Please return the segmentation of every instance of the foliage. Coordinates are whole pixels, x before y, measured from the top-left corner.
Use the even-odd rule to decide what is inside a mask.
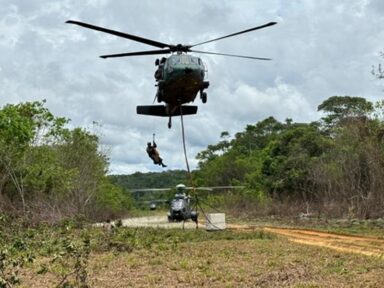
[[[11,199],[15,199],[15,193],[18,195],[24,212],[26,211],[26,196],[25,181],[30,171],[30,165],[29,158],[35,151],[36,146],[41,146],[56,142],[60,134],[65,134],[66,130],[62,127],[69,121],[64,118],[54,117],[47,109],[43,107],[45,101],[39,102],[30,102],[13,105],[7,105],[0,110],[0,194],[6,193]],[[6,187],[12,184],[12,188]]]
[[[71,205],[75,210],[75,214],[85,214],[95,198],[99,188],[107,171],[107,159],[105,155],[101,154],[98,150],[98,137],[83,129],[77,128],[70,132],[64,137],[65,143],[58,148],[60,151],[60,159],[62,162],[65,169],[74,173],[73,186],[68,190],[68,195],[71,200]]]
[[[30,237],[28,237],[28,233],[24,234],[21,226],[17,223],[14,225],[8,225],[11,219],[5,215],[0,215],[0,287],[5,288],[20,284],[21,280],[19,276],[20,272],[28,263],[32,263],[34,261],[35,255],[34,251],[30,248]]]
[[[381,63],[380,63],[375,66],[374,64],[372,67],[372,69],[371,74],[378,79],[384,79],[384,70]],[[383,59],[384,57],[384,52],[382,51],[380,51],[380,55]]]
[[[183,183],[187,183],[189,179],[187,177],[187,172],[182,170],[169,170],[160,173],[152,172],[147,173],[137,172],[130,175],[111,175],[107,176],[111,179],[111,183],[115,184],[121,187],[126,191],[131,189],[152,188],[167,188],[174,187],[178,184]]]
[[[99,210],[116,211],[116,203],[123,201],[119,192],[115,193],[116,197],[121,197],[113,203],[109,201],[99,201],[97,205],[94,205],[97,199],[102,199],[104,193],[117,190],[111,184],[106,189],[106,176],[108,165],[108,157],[99,151],[99,140],[97,136],[84,129],[78,128],[71,130],[64,127],[70,120],[60,117],[56,117],[44,107],[45,101],[4,105],[0,112],[0,211],[15,215],[21,215],[31,221],[46,221],[55,222],[69,216],[82,215],[96,217],[93,206],[97,206]],[[107,205],[111,205],[110,210]]]
[[[328,145],[328,139],[319,132],[316,124],[292,124],[264,149],[261,171],[258,179],[252,180],[261,184],[262,189],[270,195],[282,197],[293,197],[297,199],[308,200],[311,196],[311,189],[313,185],[308,177],[313,163],[326,152]]]
[[[89,260],[90,250],[90,240],[89,235],[85,233],[82,237],[80,242],[70,238],[71,234],[61,239],[60,238],[62,250],[57,254],[56,253],[51,261],[52,265],[60,266],[61,269],[56,268],[60,273],[61,279],[57,287],[78,287],[85,288],[90,287],[88,284],[88,277],[87,268]],[[46,267],[42,267],[41,271],[46,271]]]
[[[227,139],[221,141],[216,145],[210,145],[203,151],[197,155],[200,169],[194,173],[198,185],[209,186],[239,184],[245,185],[248,195],[254,195],[253,199],[257,202],[268,198],[282,202],[306,203],[307,213],[310,202],[313,209],[320,209],[323,213],[335,216],[351,215],[355,217],[383,217],[384,195],[380,191],[384,190],[383,172],[384,164],[384,125],[382,117],[382,103],[374,104],[361,97],[341,96],[333,96],[321,103],[317,109],[327,114],[319,122],[307,123],[294,123],[290,118],[283,123],[270,117],[255,124],[246,126],[245,131],[237,133],[231,141]]]
[[[10,244],[2,245],[0,249],[0,288],[12,287],[20,283],[19,273],[26,263],[32,263],[34,259],[32,253],[27,249],[26,242],[19,238],[15,238]]]
[[[361,97],[341,96],[332,96],[326,100],[321,103],[318,107],[318,111],[322,111],[328,114],[327,116],[322,118],[322,119],[327,127],[333,127],[337,124],[342,124],[346,122],[346,121],[369,116],[369,113],[373,112],[374,107],[372,103]]]
[[[223,240],[272,239],[271,235],[258,231],[247,233],[239,233],[231,231],[222,231],[215,233],[210,233],[202,229],[196,230],[137,228],[116,227],[109,229],[87,225],[79,227],[76,220],[68,219],[59,225],[52,226],[48,225],[41,225],[31,228],[25,227],[19,220],[13,219],[14,225],[6,225],[10,219],[1,223],[1,234],[5,236],[0,238],[0,287],[13,287],[13,285],[23,284],[24,279],[20,276],[27,274],[19,272],[29,270],[40,275],[46,275],[52,287],[90,287],[88,276],[89,272],[89,262],[92,255],[108,252],[119,253],[140,250],[156,249],[173,251],[185,244],[196,242]],[[38,260],[33,262],[34,258]],[[39,276],[35,274],[34,278]]]
[[[93,209],[97,216],[96,218],[103,220],[108,219],[113,219],[127,211],[132,210],[134,206],[133,198],[130,193],[125,193],[123,189],[120,186],[112,184],[110,178],[105,178],[99,186],[97,193],[95,197],[95,205]]]

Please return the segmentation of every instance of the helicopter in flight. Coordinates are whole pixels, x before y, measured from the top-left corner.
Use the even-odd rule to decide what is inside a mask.
[[[156,116],[169,117],[168,128],[171,128],[171,120],[172,116],[187,115],[197,114],[197,106],[189,105],[183,105],[194,101],[198,93],[203,103],[207,103],[207,94],[204,90],[209,87],[209,82],[205,80],[207,70],[201,58],[187,54],[189,52],[243,58],[255,60],[272,60],[269,58],[264,58],[249,56],[219,53],[191,49],[194,47],[260,29],[268,27],[277,24],[276,22],[271,22],[238,32],[192,45],[187,45],[179,44],[175,45],[160,42],[130,34],[101,27],[74,20],[68,20],[66,23],[78,25],[90,29],[110,34],[159,48],[161,49],[105,55],[99,56],[102,58],[108,58],[136,56],[171,54],[168,58],[164,57],[155,61],[157,68],[155,75],[157,90],[154,103],[156,99],[158,103],[164,102],[166,105],[139,105],[136,109],[137,114]]]

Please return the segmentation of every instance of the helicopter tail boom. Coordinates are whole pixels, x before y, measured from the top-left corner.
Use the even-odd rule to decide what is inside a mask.
[[[173,116],[186,115],[192,115],[197,113],[197,106],[187,105],[185,105],[172,108],[174,109],[169,109],[169,107],[162,105],[146,105],[142,106],[137,106],[137,114],[165,117]]]

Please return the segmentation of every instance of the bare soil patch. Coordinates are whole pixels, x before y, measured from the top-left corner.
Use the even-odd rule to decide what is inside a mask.
[[[311,230],[293,229],[288,228],[266,227],[265,226],[264,231],[270,232],[286,236],[290,240],[297,243],[330,248],[342,252],[355,253],[372,256],[384,257],[384,240],[376,238],[364,236],[346,235],[339,235],[339,234],[323,232]]]

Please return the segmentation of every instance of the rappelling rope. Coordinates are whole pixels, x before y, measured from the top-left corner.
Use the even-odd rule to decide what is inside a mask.
[[[181,126],[182,132],[182,137],[184,153],[185,160],[187,169],[187,173],[189,177],[190,183],[190,185],[193,189],[194,195],[195,193],[195,187],[193,183],[192,173],[191,175],[188,159],[186,149],[185,133],[184,126],[182,109],[182,105],[180,105]]]
[[[193,192],[194,197],[195,195],[196,201],[196,207],[197,205],[197,196],[195,188],[193,181],[192,174],[191,175],[188,159],[186,149],[185,133],[184,126],[183,116],[182,109],[182,105],[180,105],[181,126],[182,132],[182,136],[183,146],[185,161],[187,169],[187,173],[189,177],[190,183],[191,188],[192,186]],[[198,223],[196,219],[196,230],[198,227]],[[184,228],[184,221],[183,223],[183,230]]]
[[[180,105],[181,126],[182,132],[182,137],[184,154],[187,170],[187,172],[189,176],[190,184],[193,189],[193,193],[195,198],[195,203],[196,208],[199,207],[206,220],[210,225],[218,230],[223,230],[212,223],[205,213],[198,200],[197,194],[196,191],[196,187],[194,186],[192,174],[190,170],[187,154],[186,149],[185,133],[184,126],[182,109],[182,105]],[[196,221],[196,228],[198,228],[198,225]],[[183,222],[183,226],[184,228],[184,224]]]

